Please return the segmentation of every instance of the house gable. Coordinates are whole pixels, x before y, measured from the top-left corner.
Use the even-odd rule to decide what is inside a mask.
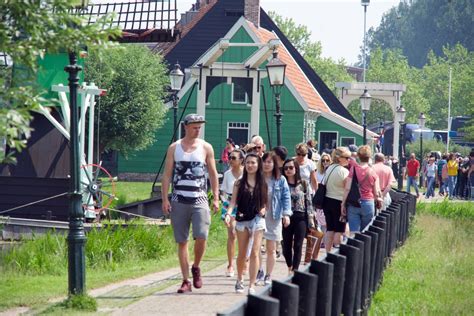
[[[355,123],[356,121],[345,107],[340,102],[330,89],[326,85],[306,61],[277,26],[262,8],[260,14],[261,19],[260,22],[262,27],[274,32],[282,42],[285,47],[309,80],[330,109],[333,112]]]

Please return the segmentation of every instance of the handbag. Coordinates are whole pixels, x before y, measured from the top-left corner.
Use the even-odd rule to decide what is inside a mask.
[[[317,222],[313,213],[311,209],[311,201],[308,197],[309,193],[308,189],[308,183],[306,180],[302,180],[303,191],[305,195],[305,211],[307,219],[307,225],[308,229],[312,230],[316,229],[317,225]]]
[[[359,208],[361,207],[360,201],[361,197],[359,189],[359,184],[357,176],[355,167],[353,167],[353,176],[350,190],[346,199],[346,205],[350,205]],[[366,174],[363,181],[365,181],[367,178],[369,174],[369,170],[367,170]]]
[[[323,208],[326,195],[326,184],[331,174],[337,167],[336,165],[331,171],[328,176],[324,178],[318,186],[318,188],[313,198],[312,203],[315,208],[321,209]]]

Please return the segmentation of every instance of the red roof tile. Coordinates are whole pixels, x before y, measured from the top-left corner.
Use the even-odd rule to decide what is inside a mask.
[[[323,112],[330,112],[330,110],[310,82],[298,65],[283,45],[282,44],[278,50],[278,57],[287,65],[286,70],[286,79],[289,79],[295,88],[307,104],[310,109]],[[248,22],[248,24],[257,35],[262,42],[265,43],[272,39],[278,38],[275,34],[261,27],[257,28],[252,23]]]

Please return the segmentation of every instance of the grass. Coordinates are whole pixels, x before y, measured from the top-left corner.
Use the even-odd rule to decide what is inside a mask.
[[[93,230],[87,234],[86,253],[86,285],[88,289],[97,288],[126,279],[137,277],[178,266],[175,244],[171,227],[162,227],[147,225],[142,221],[136,221],[127,227],[115,226],[109,226],[100,230]],[[19,306],[39,307],[47,303],[50,299],[67,295],[67,244],[64,236],[50,233],[25,242],[20,246],[7,253],[0,256],[0,311]],[[213,215],[211,224],[207,249],[205,259],[225,258],[227,232],[218,215]],[[127,194],[125,199],[129,202],[149,197],[151,183],[126,182],[119,185],[116,191]]]
[[[392,263],[385,272],[383,284],[375,296],[370,311],[370,315],[464,315],[471,314],[474,309],[474,301],[472,297],[474,286],[474,228],[473,203],[454,203],[445,202],[436,204],[421,204],[409,238],[404,246],[396,253]]]

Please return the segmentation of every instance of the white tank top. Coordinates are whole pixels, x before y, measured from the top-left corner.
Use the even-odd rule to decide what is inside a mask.
[[[206,157],[204,149],[203,142],[199,140],[199,143],[194,151],[189,153],[185,152],[181,144],[181,140],[178,139],[174,154],[175,167],[174,168],[174,176],[173,180],[174,186],[172,200],[187,204],[199,204],[208,203],[207,194],[207,172]]]

